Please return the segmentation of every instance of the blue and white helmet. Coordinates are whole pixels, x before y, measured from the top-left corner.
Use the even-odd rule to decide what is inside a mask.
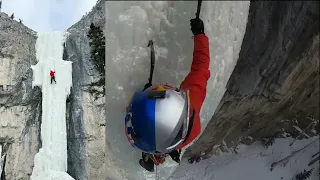
[[[189,123],[189,107],[190,103],[188,91],[179,91],[178,89],[168,85],[155,85],[142,92],[135,92],[131,99],[127,108],[127,114],[125,120],[125,131],[128,139],[132,146],[136,147],[145,152],[154,154],[171,152],[184,142],[187,134]]]

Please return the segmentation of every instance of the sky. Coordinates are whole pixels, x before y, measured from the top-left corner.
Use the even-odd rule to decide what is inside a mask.
[[[90,11],[95,4],[96,4],[97,0],[2,0],[2,5],[1,12],[7,13],[10,17],[13,12],[16,20],[19,21],[19,18],[22,19],[23,24],[32,29],[38,32],[48,32],[65,30],[75,23],[80,20],[85,13]]]

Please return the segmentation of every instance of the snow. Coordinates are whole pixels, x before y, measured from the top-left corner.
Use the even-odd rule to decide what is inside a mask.
[[[311,132],[315,134],[317,134],[317,131],[314,129],[312,129]]]
[[[107,106],[106,115],[106,140],[108,152],[106,156],[107,167],[109,175],[115,172],[122,175],[113,178],[134,180],[155,179],[155,173],[150,173],[141,168],[137,161],[142,157],[140,151],[131,147],[127,140],[124,131],[125,106],[133,92],[142,88],[148,79],[150,66],[149,49],[147,45],[150,38],[155,41],[156,58],[153,83],[167,83],[179,86],[189,71],[192,59],[193,49],[193,43],[189,20],[195,17],[197,1],[134,1],[118,2],[106,1],[106,93],[106,102]],[[210,63],[211,77],[208,82],[207,88],[207,95],[201,111],[202,130],[205,129],[224,93],[226,84],[233,70],[236,63],[245,31],[250,1],[219,2],[215,1],[203,1],[200,17],[205,22],[205,32],[209,38],[211,59]],[[158,167],[158,173],[159,179],[167,179],[178,165],[168,157],[165,164]]]
[[[67,34],[63,32],[52,32],[48,33],[38,33],[38,38],[36,44],[36,56],[38,63],[31,67],[33,71],[33,78],[32,87],[37,86],[41,87],[42,91],[42,112],[41,135],[42,146],[39,151],[35,156],[34,163],[34,168],[31,176],[31,180],[74,180],[71,176],[66,173],[67,169],[67,146],[66,123],[66,99],[70,92],[70,89],[72,85],[72,66],[71,62],[62,60],[63,46]],[[52,67],[56,73],[55,75],[57,84],[50,84],[50,79],[49,72]]]
[[[238,154],[232,153],[221,153],[223,154],[213,156],[209,159],[203,160],[196,164],[189,164],[184,160],[183,160],[175,173],[169,180],[196,180],[200,179],[207,180],[230,180],[234,179],[245,180],[295,180],[295,176],[305,169],[307,170],[314,168],[313,172],[309,180],[319,180],[319,163],[314,163],[311,167],[307,164],[312,160],[311,156],[319,151],[319,136],[316,136],[309,139],[299,140],[292,146],[290,146],[291,138],[281,139],[276,139],[275,143],[270,147],[264,149],[258,141],[250,146],[240,145],[237,150]],[[311,145],[292,156],[288,160],[275,167],[271,172],[270,169],[272,163],[276,162],[311,143],[314,142]]]

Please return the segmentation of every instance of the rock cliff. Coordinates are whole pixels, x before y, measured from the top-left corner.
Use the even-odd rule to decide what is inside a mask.
[[[0,143],[3,147],[2,156],[5,156],[4,169],[2,173],[1,179],[23,179],[27,180],[32,173],[34,156],[41,145],[40,135],[39,131],[41,122],[41,92],[40,88],[36,87],[32,89],[32,71],[29,67],[37,62],[35,54],[36,33],[22,24],[12,19],[5,13],[0,13]]]
[[[268,137],[272,136],[285,137],[284,133],[290,134],[290,136],[302,138],[319,134],[319,12],[319,2],[313,1],[290,2],[286,1],[277,2],[273,1],[260,1],[258,2],[251,2],[246,30],[237,64],[228,82],[226,91],[210,122],[199,139],[187,152],[187,156],[198,154],[202,151],[208,153],[212,151],[212,147],[218,147],[223,139],[228,146],[236,145],[240,142],[248,144],[263,137]],[[299,128],[306,131],[300,135]]]
[[[69,99],[68,108],[69,113],[68,124],[68,173],[77,180],[98,179],[104,179],[105,141],[105,110],[104,106],[105,98],[100,98],[95,101],[93,96],[87,90],[89,84],[97,80],[98,78],[98,74],[93,65],[90,56],[89,41],[87,35],[91,23],[93,23],[97,26],[104,27],[105,23],[104,16],[104,1],[100,0],[93,8],[91,12],[86,15],[78,22],[68,29],[69,35],[66,41],[65,55],[65,59],[72,62],[73,76],[73,83]]]
[[[37,63],[35,45],[37,37],[35,32],[22,24],[12,19],[5,13],[0,13],[0,144],[3,148],[2,155],[5,155],[4,169],[1,179],[19,180],[29,180],[33,167],[35,155],[41,146],[40,132],[41,118],[41,89],[37,87],[32,88],[32,70],[29,68]],[[98,26],[104,27],[104,1],[99,0],[90,13],[83,16],[81,20],[72,26],[67,30],[69,34],[65,44],[64,60],[73,61],[73,86],[69,97],[67,106],[68,144],[68,173],[77,180],[98,179],[104,179],[105,135],[104,106],[104,98],[93,101],[94,98],[86,91],[86,86],[98,78],[98,74],[94,68],[90,60],[90,52],[88,39],[86,35],[89,29],[90,24],[93,23]]]

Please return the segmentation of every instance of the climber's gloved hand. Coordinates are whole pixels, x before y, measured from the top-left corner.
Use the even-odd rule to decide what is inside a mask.
[[[181,150],[177,151],[179,150],[175,150],[169,153],[170,157],[171,155],[172,160],[173,160],[178,163],[180,163],[180,158]]]
[[[203,34],[204,34],[204,25],[203,21],[199,18],[193,18],[195,19],[191,19],[190,22],[191,30],[194,35]]]

